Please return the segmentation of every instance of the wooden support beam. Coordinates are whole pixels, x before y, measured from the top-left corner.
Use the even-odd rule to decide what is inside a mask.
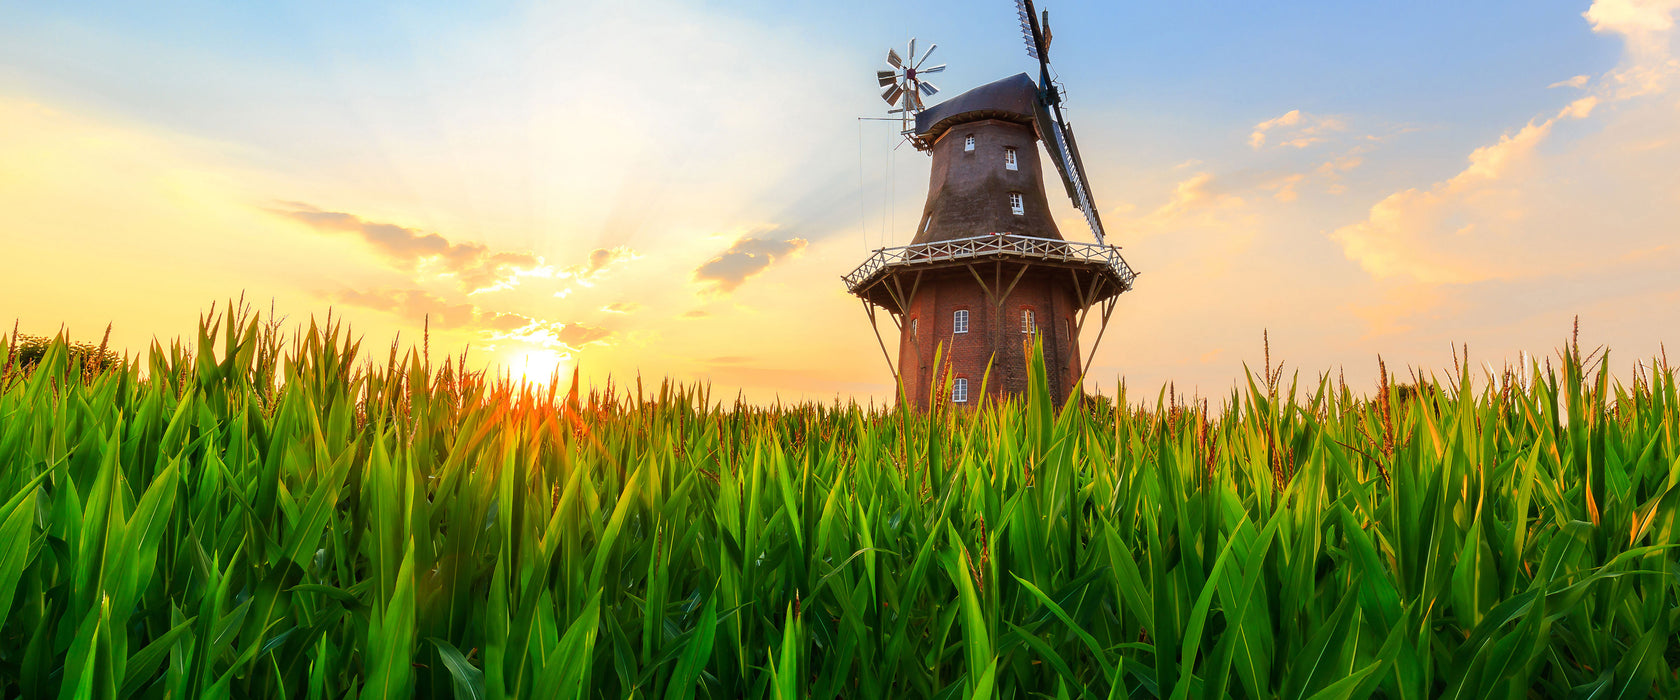
[[[1117,298],[1112,298],[1103,302],[1098,336],[1094,341],[1092,347],[1085,363],[1082,367],[1081,381],[1082,386],[1084,376],[1090,372],[1090,363],[1094,360],[1094,356],[1109,323],[1112,312],[1117,305]]]
[[[890,354],[885,347],[884,340],[880,335],[876,316],[874,306],[865,300],[863,303],[868,318],[884,357],[895,379],[895,383],[901,385],[902,383],[895,365],[891,359]]]
[[[1006,302],[1009,295],[1018,284],[1030,266],[1026,264],[1022,264],[1017,274],[1008,287],[1000,294],[995,303],[1000,309]]]
[[[892,277],[892,286],[888,289],[897,302],[901,311],[899,317],[895,319],[902,338],[903,330],[902,317],[909,314],[911,298],[904,295],[899,275],[895,274]],[[919,328],[916,332],[911,334],[910,339],[916,355],[920,360],[922,354],[919,345]],[[919,284],[919,274],[916,284]]]
[[[983,292],[991,303],[995,305],[1000,304],[997,300],[996,295],[992,287],[986,284],[972,263],[965,265],[981,288]]]
[[[909,295],[909,299],[913,302],[919,290],[920,283],[922,280],[924,270],[918,270]]]
[[[1090,287],[1081,298],[1081,307],[1075,333],[1077,338],[1089,314],[1090,309],[1094,304],[1094,300],[1106,281],[1099,275],[1093,273]]]

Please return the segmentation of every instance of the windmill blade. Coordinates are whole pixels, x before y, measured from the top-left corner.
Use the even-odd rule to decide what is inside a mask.
[[[1077,197],[1071,180],[1068,174],[1070,170],[1062,139],[1058,139],[1055,127],[1056,122],[1052,117],[1049,105],[1043,100],[1034,100],[1034,122],[1037,129],[1039,138],[1044,144],[1052,163],[1053,163],[1069,198],[1077,202]]]
[[[916,62],[914,66],[918,72],[921,72],[920,66],[926,61],[937,48],[939,44],[933,44],[928,49]]]
[[[1042,78],[1048,78],[1048,62],[1047,57],[1049,42],[1047,25],[1041,26],[1039,17],[1036,13],[1032,0],[1016,0],[1017,11],[1024,41],[1027,46],[1027,54],[1040,63]],[[1047,12],[1043,17],[1047,24]]]
[[[1016,0],[1018,18],[1023,37],[1029,56],[1038,59],[1037,50],[1038,43],[1036,38],[1032,20],[1033,14],[1032,9],[1026,0]]]
[[[888,55],[886,60],[888,64],[895,68],[903,68],[903,62],[900,56],[893,49],[889,49]]]
[[[919,84],[921,95],[932,96],[939,92],[939,88],[930,82],[922,81]]]
[[[898,102],[901,95],[905,92],[903,88],[897,84],[893,84],[883,91],[881,95],[882,99],[890,105]]]
[[[946,68],[948,64],[939,64],[939,65],[925,69],[917,69],[918,75],[922,75],[943,72]]]
[[[1105,232],[1089,188],[1088,180],[1070,127],[1060,122],[1054,122],[1054,129],[1060,149],[1065,155],[1065,161],[1069,169],[1066,175],[1074,195],[1073,202],[1083,213],[1097,242],[1105,245]]]
[[[894,83],[896,79],[896,73],[893,71],[877,71],[878,85],[884,87]]]
[[[916,53],[915,45],[916,43],[916,38],[912,37],[909,41],[907,54],[912,61],[915,59]]]

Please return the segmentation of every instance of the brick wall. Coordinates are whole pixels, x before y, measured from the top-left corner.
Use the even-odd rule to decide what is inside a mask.
[[[1074,333],[1078,312],[1069,274],[1060,268],[1033,266],[1022,277],[1001,306],[994,306],[967,268],[928,273],[917,286],[901,333],[898,363],[912,404],[923,409],[935,400],[949,400],[950,386],[934,387],[934,381],[944,382],[944,368],[969,381],[969,404],[979,403],[983,380],[988,396],[1023,395],[1030,381],[1023,342],[1032,336],[1022,331],[1022,311],[1030,309],[1044,343],[1049,387],[1057,406],[1064,402],[1079,375],[1078,340]],[[1007,266],[1000,270],[987,263],[975,267],[994,289],[1007,288],[1019,268]],[[968,332],[956,333],[953,327],[956,310],[968,310]],[[934,359],[944,345],[939,365]],[[988,360],[992,369],[987,379]]]

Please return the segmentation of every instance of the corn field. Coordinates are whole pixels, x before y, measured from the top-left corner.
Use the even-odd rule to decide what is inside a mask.
[[[287,335],[249,315],[204,318],[194,344],[154,345],[144,359],[81,367],[61,337],[28,369],[0,361],[0,696],[34,698],[1039,698],[1626,698],[1679,696],[1680,408],[1673,371],[1662,363],[1625,386],[1571,345],[1551,363],[1474,374],[1467,361],[1446,377],[1356,391],[1328,378],[1289,386],[1270,366],[1216,410],[1166,397],[1051,405],[1038,363],[1031,395],[1021,402],[918,414],[853,405],[760,407],[714,402],[705,386],[544,388],[464,371],[464,357],[432,362],[421,349],[374,355],[331,320]]]

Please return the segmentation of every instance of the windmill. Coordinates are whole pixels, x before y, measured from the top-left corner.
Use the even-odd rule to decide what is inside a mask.
[[[888,113],[900,115],[902,131],[908,131],[914,114],[924,108],[923,96],[930,97],[939,92],[939,88],[922,77],[945,70],[946,63],[925,68],[921,67],[937,48],[937,44],[931,45],[918,59],[916,51],[916,40],[913,36],[909,41],[906,54],[909,60],[902,57],[893,49],[889,49],[885,62],[892,70],[877,70],[878,86],[882,88],[881,96],[883,100],[894,107]]]
[[[934,46],[918,56],[913,38],[905,55],[888,51],[888,70],[876,71],[882,99],[892,105],[911,144],[932,158],[927,200],[910,245],[878,249],[844,280],[850,293],[860,298],[905,401],[921,409],[938,402],[972,405],[986,395],[995,399],[1026,392],[1031,347],[1043,346],[1051,398],[1060,405],[1080,386],[1121,294],[1132,289],[1136,275],[1114,246],[1108,244],[1073,133],[1062,112],[1063,92],[1050,76],[1048,12],[1038,13],[1030,0],[1016,0],[1029,56],[1037,62],[1037,80],[1025,72],[985,84],[931,105],[923,100],[940,92],[924,77],[945,67],[922,68]],[[1082,212],[1096,242],[1069,241],[1060,234],[1046,197],[1039,143],[1076,208]],[[877,311],[885,311],[900,334],[896,363],[880,335]],[[1088,318],[1100,318],[1090,354],[1080,361],[1079,340]]]

